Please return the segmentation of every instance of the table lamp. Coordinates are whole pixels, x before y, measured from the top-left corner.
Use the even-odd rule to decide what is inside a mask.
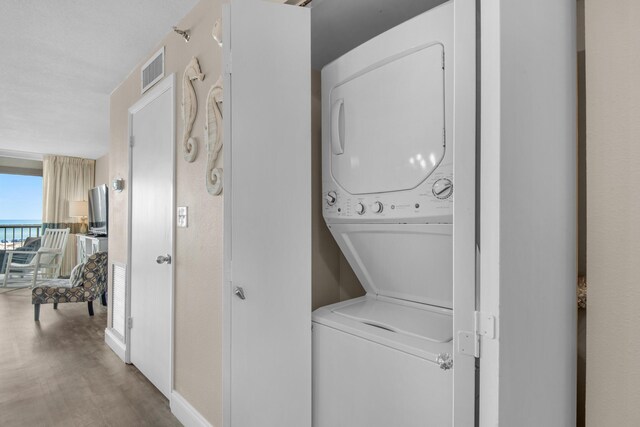
[[[88,230],[87,224],[84,222],[87,217],[88,213],[88,206],[87,201],[69,201],[69,217],[80,218],[80,224],[81,222],[80,231],[81,234],[86,234]]]

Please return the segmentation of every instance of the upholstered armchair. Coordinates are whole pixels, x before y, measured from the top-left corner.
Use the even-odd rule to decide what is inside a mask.
[[[45,281],[32,289],[32,303],[34,306],[34,317],[35,321],[39,321],[40,305],[52,303],[55,310],[59,303],[87,302],[89,315],[94,316],[93,305],[93,301],[99,298],[102,298],[102,303],[106,305],[105,296],[107,285],[107,252],[97,252],[89,257],[86,263],[77,265],[73,270],[70,279],[53,279]]]

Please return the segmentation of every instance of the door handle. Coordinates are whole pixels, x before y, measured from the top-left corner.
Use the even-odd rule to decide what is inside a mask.
[[[171,264],[171,257],[168,253],[167,255],[161,255],[156,258],[157,265],[158,264]]]
[[[332,105],[331,112],[331,144],[333,155],[339,155],[343,154],[344,150],[344,99],[339,99]]]
[[[244,300],[246,299],[243,288],[238,286],[234,287],[234,294],[242,300]]]

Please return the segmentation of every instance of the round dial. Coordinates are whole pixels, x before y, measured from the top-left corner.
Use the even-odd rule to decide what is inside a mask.
[[[432,189],[434,196],[440,199],[446,199],[450,197],[453,192],[453,184],[451,180],[447,178],[443,178],[436,181],[433,185]]]
[[[329,191],[325,197],[326,201],[329,206],[333,206],[336,203],[337,199],[337,195],[335,191]]]
[[[362,203],[358,203],[355,208],[357,214],[361,215],[365,213],[365,207]]]
[[[384,207],[382,203],[378,201],[377,201],[373,203],[373,208],[372,208],[374,213],[380,213],[382,212]]]

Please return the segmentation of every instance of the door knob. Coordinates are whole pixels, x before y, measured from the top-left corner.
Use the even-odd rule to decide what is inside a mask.
[[[244,291],[242,287],[237,286],[235,287],[234,288],[234,294],[238,297],[243,300],[245,300],[245,296]]]
[[[157,265],[158,264],[171,264],[171,257],[168,253],[167,255],[161,255],[156,258]]]

